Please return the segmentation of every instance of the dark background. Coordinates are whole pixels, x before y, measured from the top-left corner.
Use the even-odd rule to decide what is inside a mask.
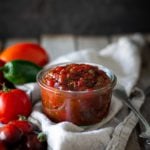
[[[0,0],[0,38],[13,37],[38,37],[42,34],[63,34],[86,35],[107,35],[125,33],[140,32],[145,33],[150,32],[150,4],[149,0]]]

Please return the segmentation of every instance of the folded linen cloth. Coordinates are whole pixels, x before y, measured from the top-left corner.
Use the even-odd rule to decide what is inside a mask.
[[[40,100],[40,94],[38,86],[35,82],[32,84],[28,84],[18,87],[27,91],[30,95],[34,103],[36,103],[30,116],[29,120],[38,125],[41,129],[47,136],[48,146],[48,150],[105,150],[103,149],[112,150],[124,150],[129,137],[138,120],[132,112],[126,116],[123,116],[124,120],[119,120],[116,116],[117,112],[122,111],[122,102],[113,96],[108,116],[99,123],[91,126],[84,127],[80,127],[71,123],[67,122],[55,123],[50,120],[43,114]],[[116,75],[118,79],[118,84],[124,85],[128,94],[131,93],[139,77],[141,60],[140,55],[140,50],[144,43],[143,38],[139,35],[135,35],[128,38],[126,37],[118,39],[119,41],[109,45],[105,48],[101,50],[97,51],[93,50],[82,50],[65,55],[60,57],[51,63],[50,65],[56,63],[60,63],[69,61],[74,62],[84,62],[97,63],[105,66],[111,69]],[[139,96],[132,99],[134,104],[139,109],[144,100],[144,95],[140,89],[134,89],[139,92]]]

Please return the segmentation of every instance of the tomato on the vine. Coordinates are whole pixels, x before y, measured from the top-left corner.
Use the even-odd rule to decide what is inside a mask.
[[[0,150],[7,150],[7,149],[5,145],[1,140],[0,142]]]
[[[4,123],[8,123],[10,121],[15,120],[19,118],[19,114],[20,115],[27,117],[30,115],[32,107],[32,104],[28,96],[23,90],[17,89],[11,89],[7,90],[1,90],[0,93],[0,122]]]
[[[47,148],[47,144],[45,135],[42,133],[43,134],[38,133],[38,134],[34,132],[32,132],[30,133],[25,136],[26,138],[26,140],[24,144],[24,149],[27,150],[46,150]]]
[[[24,134],[27,134],[33,131],[34,131],[35,126],[33,124],[26,120],[15,120],[9,123],[12,124],[18,128],[21,129]]]
[[[18,128],[12,124],[7,124],[1,127],[0,128],[0,141],[5,143],[8,144],[13,144],[20,140],[23,135],[23,132]]]

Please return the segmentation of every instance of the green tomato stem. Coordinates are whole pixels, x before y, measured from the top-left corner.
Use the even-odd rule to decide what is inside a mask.
[[[19,120],[22,121],[27,121],[27,120],[26,116],[21,115],[17,115],[19,116]]]
[[[4,82],[2,85],[2,91],[7,92],[10,90],[5,84]]]
[[[37,137],[40,142],[42,142],[46,141],[46,135],[42,132],[38,133],[38,136]]]

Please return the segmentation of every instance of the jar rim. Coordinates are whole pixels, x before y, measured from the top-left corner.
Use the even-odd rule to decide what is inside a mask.
[[[77,62],[76,62],[67,62],[63,63],[59,63],[50,65],[46,67],[40,71],[38,73],[36,77],[37,82],[39,85],[40,86],[46,89],[47,90],[58,92],[60,92],[70,94],[68,93],[73,94],[80,94],[89,93],[89,90],[78,91],[66,90],[59,89],[52,87],[49,86],[42,82],[41,77],[42,79],[43,74],[45,74],[49,69],[54,68],[57,66],[62,66],[70,64],[86,64],[94,66],[96,66],[100,69],[104,71],[111,81],[111,82],[104,87],[98,89],[94,89],[90,91],[93,92],[103,92],[109,89],[113,89],[117,82],[117,78],[115,74],[109,69],[106,67],[105,66],[94,63]]]

